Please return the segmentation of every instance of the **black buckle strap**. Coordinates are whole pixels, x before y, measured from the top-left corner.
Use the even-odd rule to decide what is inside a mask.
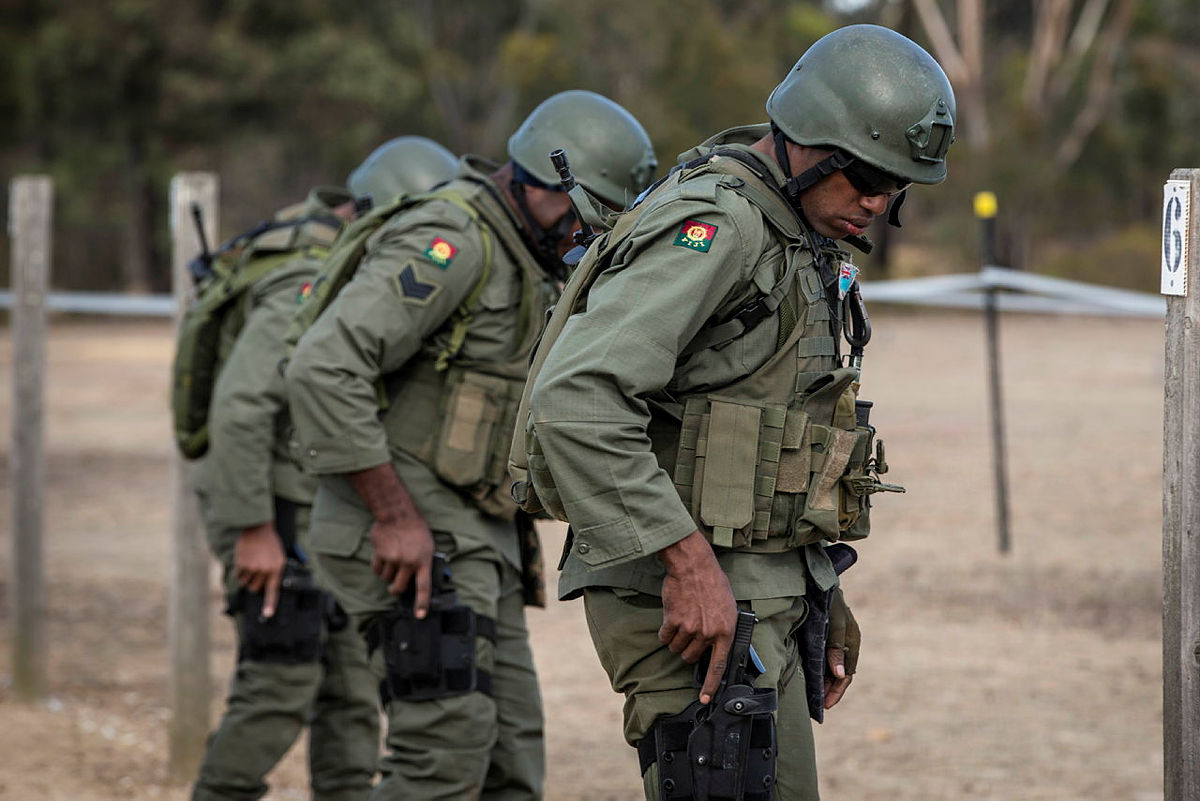
[[[475,614],[476,635],[495,643],[497,638],[497,625],[494,618],[487,616]],[[380,646],[382,640],[381,625],[377,622],[366,630],[365,637],[369,656]]]
[[[477,669],[475,672],[475,690],[489,696],[493,695],[494,684],[492,674],[488,671]],[[390,683],[386,677],[379,684],[378,690],[380,695],[381,705],[385,706],[397,697],[393,695]]]

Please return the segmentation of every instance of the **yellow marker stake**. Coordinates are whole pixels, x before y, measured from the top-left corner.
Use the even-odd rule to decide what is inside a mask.
[[[990,219],[995,217],[997,213],[998,203],[996,195],[990,191],[979,191],[974,197],[974,212],[977,217],[981,219]]]

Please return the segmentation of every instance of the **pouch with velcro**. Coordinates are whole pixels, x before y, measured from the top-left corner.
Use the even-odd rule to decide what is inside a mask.
[[[674,480],[682,499],[717,547],[746,548],[768,538],[787,407],[782,404],[756,404],[710,396],[688,399],[684,405],[680,444],[676,460]]]
[[[514,517],[516,506],[508,496],[506,463],[514,422],[513,417],[522,384],[513,380],[464,369],[455,369],[448,378],[450,386],[443,421],[434,454],[434,470],[447,483],[467,490],[484,512],[508,519]]]
[[[855,443],[844,475],[841,480],[839,518],[840,540],[858,540],[867,537],[870,532],[870,492],[863,490],[864,484],[870,480],[868,469],[872,453],[875,431],[871,426],[859,426],[854,429]]]

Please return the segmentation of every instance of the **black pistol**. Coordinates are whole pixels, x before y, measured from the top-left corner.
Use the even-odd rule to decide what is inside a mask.
[[[773,797],[777,746],[774,712],[779,704],[775,688],[754,688],[753,683],[765,670],[750,642],[756,618],[752,612],[740,611],[725,671],[711,702],[705,706],[697,700],[679,714],[659,718],[649,734],[638,746],[644,772],[650,762],[658,762],[660,797],[665,801],[770,801]],[[696,678],[702,681],[708,666],[707,657],[697,664]]]

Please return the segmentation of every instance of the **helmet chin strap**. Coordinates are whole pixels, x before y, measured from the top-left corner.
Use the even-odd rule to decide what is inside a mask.
[[[799,196],[803,191],[814,185],[819,181],[853,162],[854,157],[841,150],[834,150],[832,154],[796,176],[791,175],[790,160],[786,146],[787,138],[773,122],[771,126],[776,158],[780,166],[788,177],[783,187],[784,194],[792,205],[799,211],[801,207]]]
[[[799,196],[802,192],[833,173],[842,169],[854,161],[855,157],[837,148],[832,154],[796,176],[791,175],[790,160],[786,146],[787,138],[773,121],[771,125],[776,158],[780,166],[788,177],[782,189],[786,198],[802,218],[804,214]],[[888,223],[897,228],[902,227],[899,218],[899,210],[903,203],[908,190],[904,190],[897,195],[890,208],[888,219]]]
[[[551,228],[544,228],[538,223],[529,206],[526,191],[526,184],[515,177],[509,182],[509,189],[516,202],[520,214],[533,240],[537,260],[550,276],[556,279],[562,279],[566,277],[565,267],[559,255],[559,243],[575,228],[576,216],[573,208],[569,208]]]

